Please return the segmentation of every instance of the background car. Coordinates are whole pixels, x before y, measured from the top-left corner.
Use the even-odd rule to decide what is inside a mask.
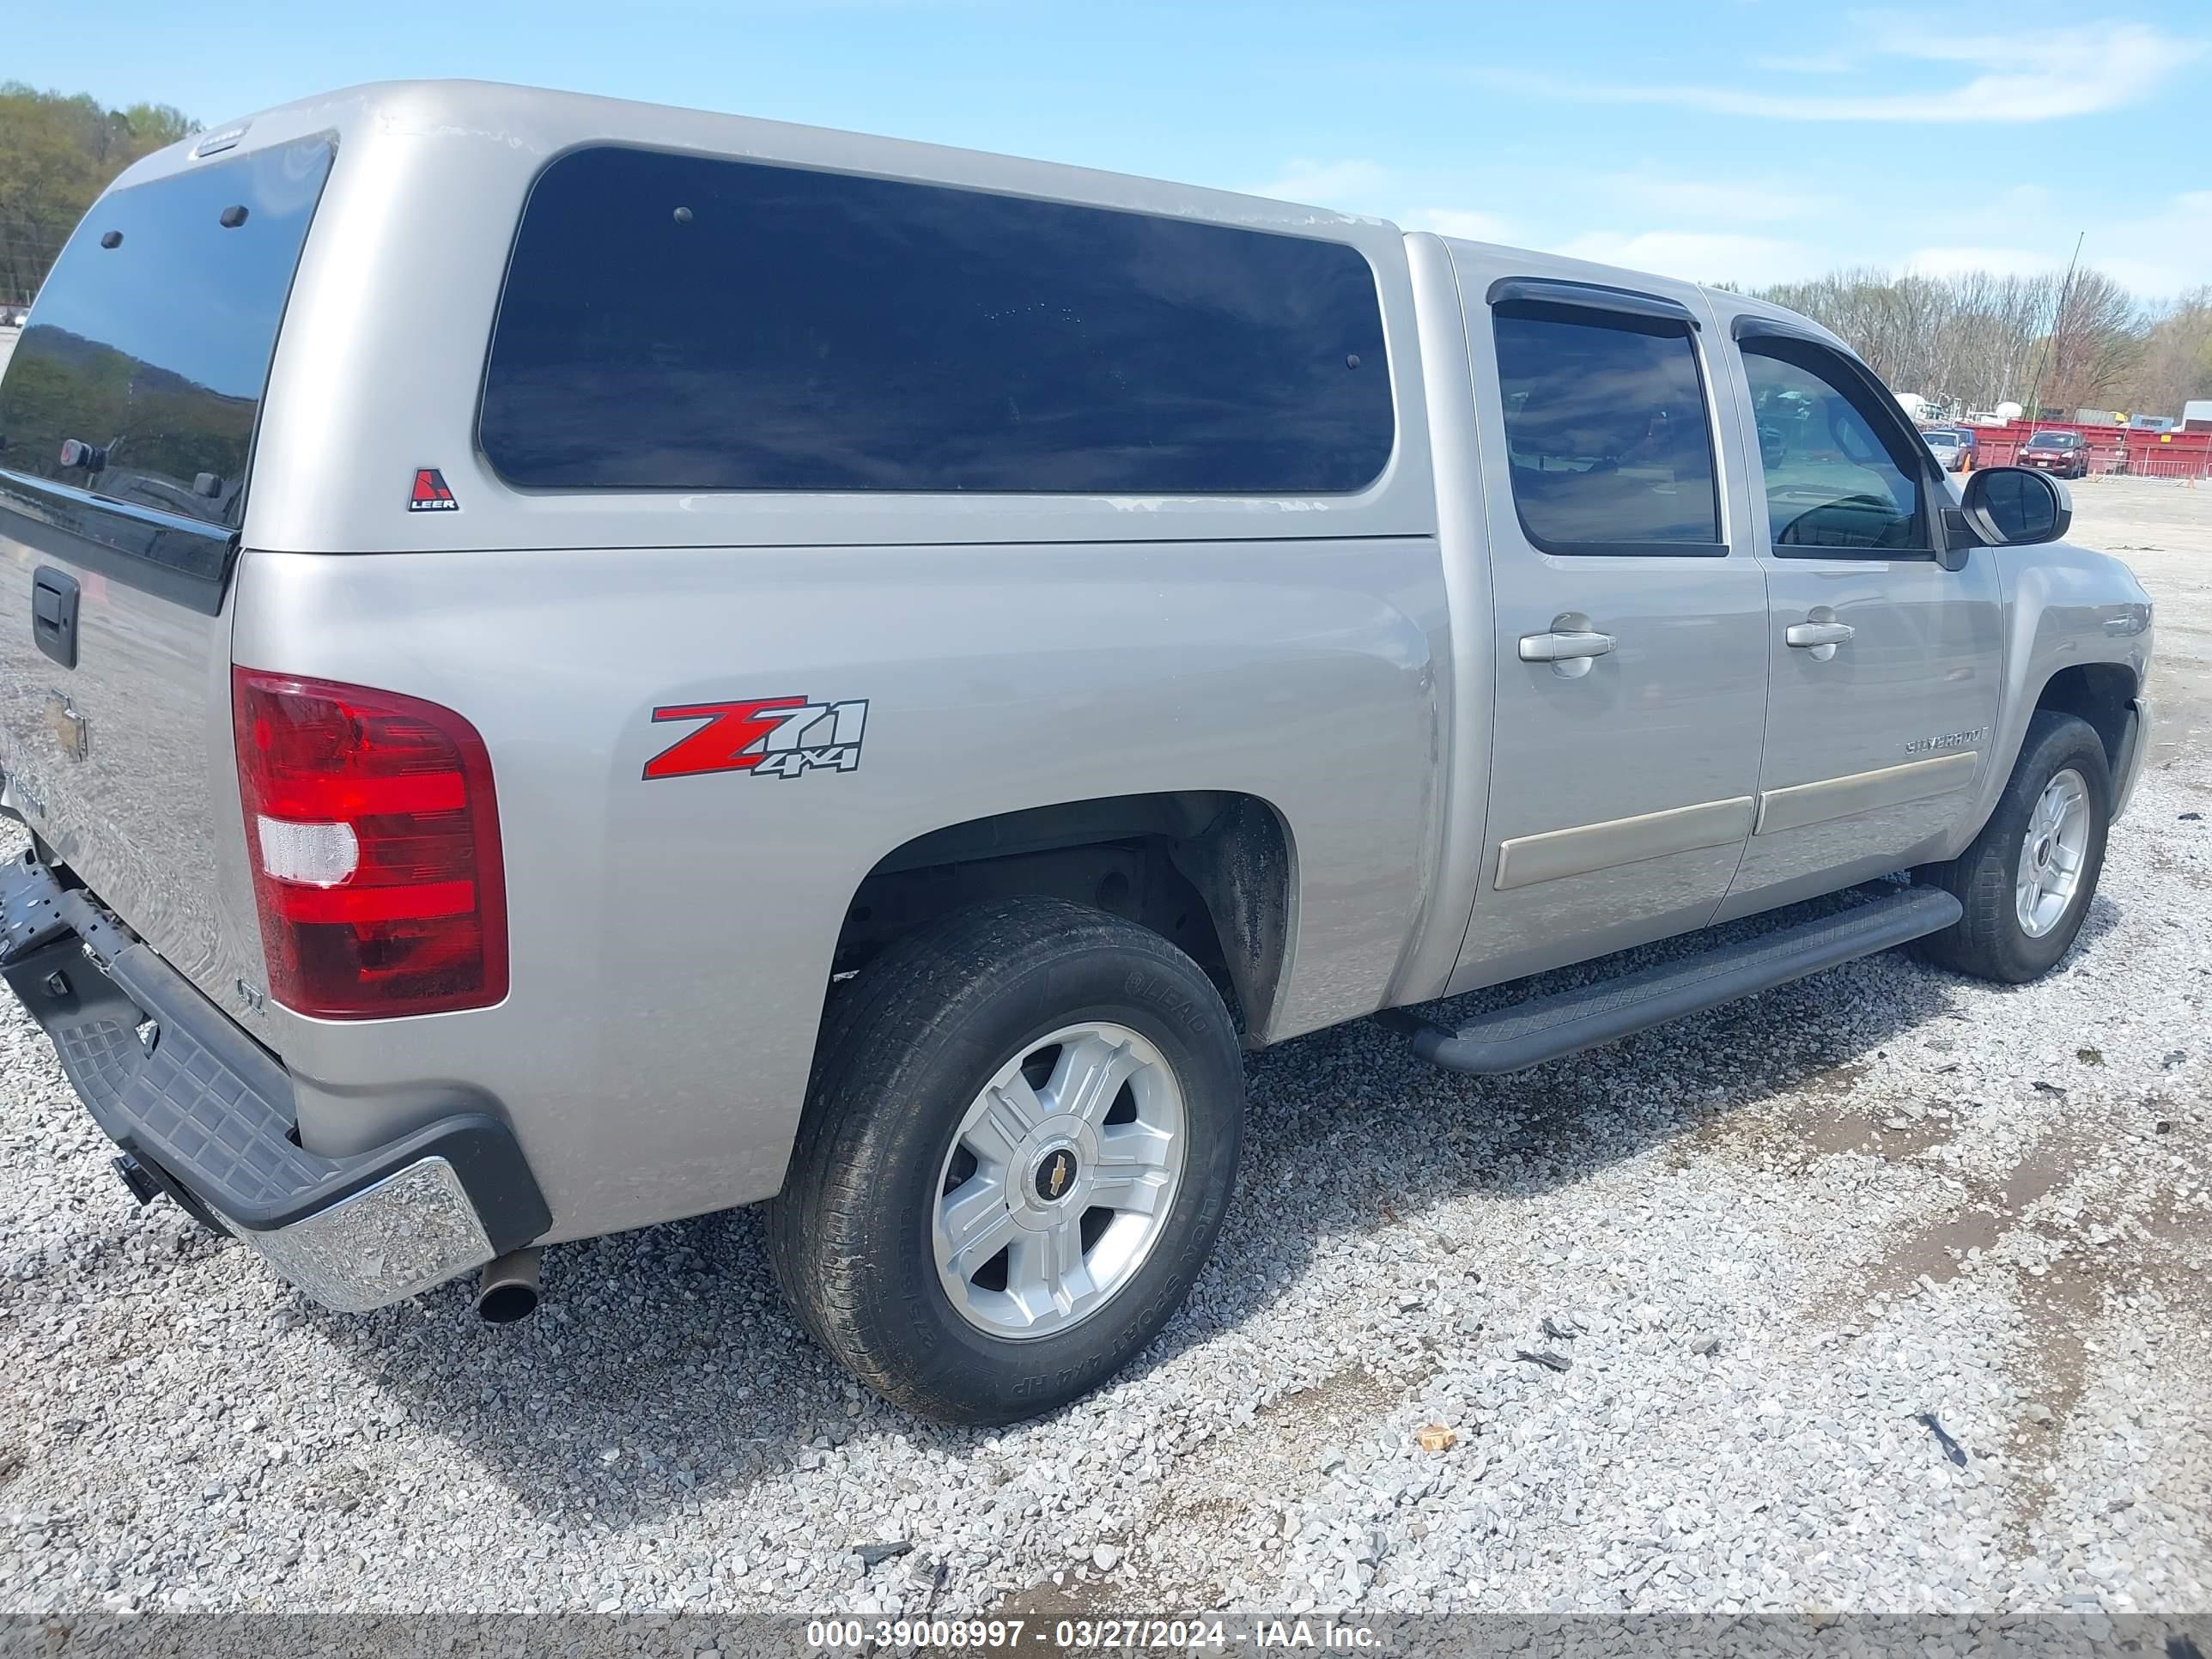
[[[1964,469],[1973,452],[1973,441],[1971,434],[1956,428],[1931,428],[1923,430],[1922,437],[1945,471],[1955,472]]]
[[[2077,479],[2087,476],[2089,452],[2085,438],[2079,433],[2045,430],[2034,432],[2018,454],[2017,464],[2022,466],[2057,472],[2063,477]]]

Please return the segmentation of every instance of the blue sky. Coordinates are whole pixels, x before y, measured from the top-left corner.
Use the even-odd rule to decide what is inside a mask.
[[[122,102],[172,101],[208,123],[363,79],[472,76],[840,126],[1278,195],[1448,231],[1708,279],[1764,283],[1853,263],[2027,271],[2062,265],[2081,230],[2086,259],[2151,297],[2212,281],[2212,4],[1929,6],[1856,11],[1778,0],[1553,4],[1052,4],[1049,0],[825,0],[753,4],[665,0],[332,3],[322,9],[104,0],[94,8],[23,5],[0,43],[0,75]],[[2064,35],[2043,35],[2012,18],[2065,18]]]

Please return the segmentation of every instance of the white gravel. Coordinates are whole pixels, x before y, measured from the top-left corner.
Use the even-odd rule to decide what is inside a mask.
[[[2002,991],[1889,955],[1520,1079],[1474,1081],[1420,1066],[1391,1033],[1364,1024],[1294,1042],[1254,1060],[1247,1168],[1218,1259],[1188,1310],[1121,1384],[1048,1420],[991,1435],[935,1429],[867,1397],[807,1343],[776,1298],[749,1214],[702,1220],[554,1251],[544,1314],[515,1328],[477,1325],[459,1288],[358,1319],[318,1310],[166,1205],[136,1212],[106,1167],[106,1148],[12,1000],[0,1015],[0,1611],[502,1608],[878,1611],[1768,1609],[2205,1611],[2212,1601],[2212,757],[2198,750],[2152,774],[2113,839],[2104,887],[2076,953],[2045,981]]]
[[[2212,1133],[2205,1106],[2212,1066],[2212,824],[2179,818],[2204,791],[2154,776],[2121,829],[2085,944],[2054,978],[2006,992],[1881,957],[1523,1079],[1479,1083],[1428,1070],[1371,1025],[1304,1038],[1254,1061],[1250,1162],[1219,1259],[1188,1311],[1124,1383],[1044,1423],[986,1436],[922,1425],[864,1395],[806,1344],[777,1301],[745,1214],[659,1229],[555,1253],[546,1313],[519,1328],[478,1327],[457,1288],[362,1319],[320,1312],[166,1206],[134,1212],[38,1033],[12,1007],[1,1021],[0,1607],[830,1609],[1242,1606],[1286,1609],[2201,1609],[2212,1601]],[[1443,1453],[1416,1443],[1429,1423],[1456,1431]],[[1964,1449],[1954,1466],[1923,1413]]]

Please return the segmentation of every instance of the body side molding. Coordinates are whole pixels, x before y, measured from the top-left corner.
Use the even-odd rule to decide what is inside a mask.
[[[1500,842],[1494,889],[1504,890],[1663,856],[1722,846],[1746,836],[1751,826],[1754,800],[1748,795],[1517,837]]]
[[[1978,768],[1978,750],[1966,750],[1890,767],[1762,792],[1755,834],[1771,834],[1921,799],[1969,787]]]

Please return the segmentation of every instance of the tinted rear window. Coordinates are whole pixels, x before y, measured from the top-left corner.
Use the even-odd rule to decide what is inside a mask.
[[[1210,224],[897,181],[604,147],[562,157],[536,184],[519,232],[488,365],[481,436],[487,458],[511,483],[541,488],[1215,494],[1346,493],[1373,482],[1389,458],[1395,428],[1376,287],[1364,258],[1344,245]]]
[[[257,151],[116,192],[94,204],[49,275],[0,385],[0,467],[222,526],[238,526],[252,434],[294,271],[332,157],[330,143],[319,141]],[[78,465],[63,465],[64,443],[85,447]]]

